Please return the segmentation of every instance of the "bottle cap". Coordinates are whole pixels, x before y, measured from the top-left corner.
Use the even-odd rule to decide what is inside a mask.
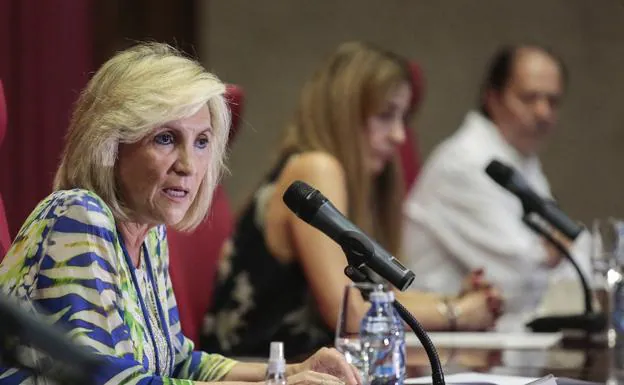
[[[279,342],[275,341],[270,343],[270,355],[269,360],[272,361],[283,361],[284,359],[284,347],[283,342]]]
[[[372,302],[388,302],[388,297],[386,293],[381,291],[372,291],[374,292],[370,293],[369,300]]]
[[[268,373],[276,374],[279,373],[285,374],[285,370],[284,347],[283,342],[271,342],[270,347],[270,355],[267,369]]]

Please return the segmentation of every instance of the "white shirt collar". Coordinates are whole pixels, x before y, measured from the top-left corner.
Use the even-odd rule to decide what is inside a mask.
[[[467,135],[479,137],[484,147],[484,151],[492,153],[493,157],[516,168],[522,173],[528,170],[534,169],[536,167],[541,168],[539,160],[536,155],[526,156],[522,154],[516,149],[504,138],[499,129],[494,123],[480,112],[472,109],[466,116],[461,129]]]

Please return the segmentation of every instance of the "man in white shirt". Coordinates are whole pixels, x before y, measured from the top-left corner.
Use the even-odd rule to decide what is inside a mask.
[[[485,269],[487,279],[502,291],[505,302],[505,315],[498,322],[498,330],[516,330],[521,328],[525,321],[522,317],[536,308],[547,286],[549,270],[558,265],[562,256],[542,238],[537,235],[522,222],[523,210],[518,198],[492,181],[484,171],[489,162],[496,159],[515,168],[542,197],[551,197],[548,181],[543,173],[537,154],[555,129],[560,101],[566,85],[566,73],[563,63],[546,49],[534,46],[506,47],[494,57],[482,90],[480,111],[470,111],[458,131],[439,145],[426,163],[404,206],[405,229],[403,247],[406,263],[416,274],[415,288],[451,293],[459,292],[463,277],[476,268]]]

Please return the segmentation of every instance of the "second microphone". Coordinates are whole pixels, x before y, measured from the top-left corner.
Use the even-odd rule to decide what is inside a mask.
[[[364,264],[396,287],[402,291],[408,288],[416,277],[413,272],[403,266],[400,262],[373,240],[365,234],[342,214],[334,206],[322,193],[302,181],[294,181],[283,194],[283,200],[287,207],[303,220],[318,229],[338,243],[348,255],[355,255],[359,257],[358,264]]]

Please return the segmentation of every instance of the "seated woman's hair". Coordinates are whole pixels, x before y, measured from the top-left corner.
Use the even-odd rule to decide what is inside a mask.
[[[168,45],[157,43],[144,43],[118,53],[105,63],[95,74],[79,97],[73,113],[60,166],[55,177],[54,186],[55,190],[80,188],[92,191],[101,197],[108,205],[117,220],[129,220],[132,213],[120,196],[116,178],[116,163],[119,144],[137,142],[156,128],[166,123],[194,115],[202,106],[207,105],[210,111],[213,135],[210,142],[211,163],[195,198],[186,215],[176,228],[180,230],[191,230],[204,219],[208,211],[213,193],[224,167],[223,161],[230,122],[230,114],[223,96],[225,87],[223,83],[199,64]]]
[[[398,154],[372,186],[363,163],[364,149],[364,130],[370,117],[383,111],[389,93],[397,86],[406,82],[411,86],[411,75],[407,62],[402,57],[368,43],[360,42],[348,42],[340,45],[337,50],[324,61],[313,76],[303,87],[295,116],[286,130],[282,152],[321,151],[331,154],[341,163],[345,171],[349,201],[348,215],[357,225],[370,234],[374,234],[381,242],[394,253],[398,251],[400,240],[400,209],[403,185]],[[378,221],[378,231],[374,231],[373,218]],[[371,215],[371,197],[376,204]]]

